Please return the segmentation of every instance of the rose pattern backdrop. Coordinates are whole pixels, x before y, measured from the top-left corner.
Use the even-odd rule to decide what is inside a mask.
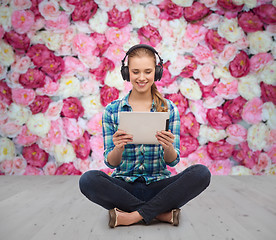
[[[101,120],[104,107],[110,102],[127,94],[131,88],[130,83],[124,82],[120,74],[121,61],[130,47],[135,44],[144,43],[153,46],[164,60],[164,72],[162,80],[156,83],[160,92],[178,106],[181,119],[181,161],[175,168],[168,168],[174,175],[192,164],[199,163],[206,165],[214,175],[243,174],[276,174],[276,45],[275,41],[276,27],[276,1],[262,0],[202,0],[198,1],[184,0],[14,0],[2,0],[0,13],[0,175],[78,175],[90,169],[100,169],[110,174],[111,170],[106,167],[103,161],[103,142]]]

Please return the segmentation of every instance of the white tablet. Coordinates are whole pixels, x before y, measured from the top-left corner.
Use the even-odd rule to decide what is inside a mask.
[[[168,129],[169,119],[169,112],[119,112],[119,124],[118,128],[125,131],[129,134],[133,135],[133,141],[129,144],[159,144],[155,136],[157,131],[166,130]]]

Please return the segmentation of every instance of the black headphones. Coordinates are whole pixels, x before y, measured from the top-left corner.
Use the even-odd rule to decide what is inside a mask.
[[[121,72],[121,74],[124,80],[129,81],[130,81],[129,74],[129,70],[128,66],[125,66],[124,63],[125,60],[128,55],[134,50],[138,48],[145,48],[150,50],[154,53],[159,57],[159,65],[156,65],[155,68],[155,74],[154,81],[160,81],[163,73],[163,60],[159,55],[157,51],[152,47],[148,45],[144,44],[139,44],[135,45],[128,50],[125,56],[122,61]]]

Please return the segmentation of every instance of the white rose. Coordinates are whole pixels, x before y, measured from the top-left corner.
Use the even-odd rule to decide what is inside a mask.
[[[203,25],[209,29],[214,29],[218,28],[218,27],[223,19],[223,17],[217,14],[213,13],[211,14],[205,18],[204,19],[204,23]],[[215,4],[216,6],[216,1]],[[208,7],[207,4],[206,6]]]
[[[238,87],[238,91],[241,96],[247,100],[250,100],[255,97],[260,97],[261,95],[261,90],[260,86],[256,77],[252,75],[246,75],[248,76],[239,79]]]
[[[171,44],[167,45],[163,43],[163,40],[161,45],[161,43],[157,45],[155,49],[156,49],[160,56],[162,58],[164,63],[168,61],[172,61],[170,62],[176,61],[176,59],[179,53],[176,50],[175,52],[175,47]]]
[[[173,0],[171,1],[177,5],[184,7],[188,7],[192,6],[193,2],[193,0]]]
[[[6,138],[0,138],[0,162],[6,160],[10,160],[14,158],[16,154],[15,151],[15,146],[13,142],[10,139]]]
[[[218,95],[214,97],[208,97],[203,100],[203,106],[208,109],[210,109],[217,108],[217,107],[222,105],[224,102],[225,101],[223,97]]]
[[[130,6],[131,19],[132,17],[131,22],[133,28],[140,28],[146,25],[147,25],[146,17],[146,13],[145,9],[143,5],[135,4],[134,4]]]
[[[9,107],[8,113],[7,114],[10,120],[19,125],[21,125],[25,124],[31,115],[31,111],[27,108],[20,105],[15,104],[17,103],[12,103]]]
[[[184,68],[190,64],[191,62],[191,61],[187,59],[182,55],[178,55],[175,61],[171,62],[170,67],[169,65],[168,69],[173,76],[176,76],[180,74],[183,68]]]
[[[80,94],[80,82],[76,77],[72,76],[65,76],[67,77],[62,77],[60,80],[60,84],[58,92],[58,95],[62,97],[62,98],[73,97],[78,97]]]
[[[123,46],[123,50],[126,52],[133,46],[140,43],[140,39],[139,39],[137,31],[132,31],[131,34],[129,41],[126,42]]]
[[[6,32],[9,32],[11,30],[12,26],[11,21],[11,17],[13,10],[9,7],[2,5],[0,8],[0,25],[2,25],[2,26]]]
[[[199,141],[200,145],[204,145],[205,144],[209,141],[214,142],[216,142],[227,137],[226,131],[224,130],[218,130],[206,125],[202,125],[200,126],[199,137]]]
[[[67,163],[72,162],[76,160],[76,155],[73,147],[71,143],[68,142],[65,146],[61,145],[56,145],[54,149],[54,156],[56,161],[58,165],[62,165],[63,163]]]
[[[59,16],[62,13],[59,10],[59,5],[58,1],[52,0],[43,0],[43,1],[39,3],[38,7],[39,11],[43,17],[47,20],[51,20],[55,21]]]
[[[273,0],[272,4],[274,5],[272,6],[276,6],[276,0]]]
[[[99,66],[101,62],[100,58],[94,55],[91,55],[83,56],[80,55],[78,56],[81,62],[88,68],[94,69],[99,67]]]
[[[85,118],[90,118],[95,114],[102,110],[102,106],[100,100],[100,96],[98,95],[91,95],[81,98],[81,103],[85,110],[84,115]]]
[[[271,52],[274,58],[275,60],[276,58],[276,42],[273,42]]]
[[[106,12],[110,11],[113,7],[115,3],[115,0],[94,0],[97,5],[98,5],[100,9],[98,9],[97,12],[100,10],[102,11],[103,10]]]
[[[39,114],[32,115],[29,119],[26,124],[31,133],[32,133],[40,137],[46,137],[46,135],[49,131],[51,126],[51,121],[42,113],[37,113]]]
[[[214,70],[213,72],[214,78],[219,79],[227,79],[231,80],[231,81],[235,79],[234,76],[233,78],[228,68],[226,67],[219,66],[217,65]]]
[[[267,84],[272,84],[270,85],[276,86],[276,62],[275,60],[272,64],[265,66],[265,67],[262,72],[261,71],[259,75],[261,80]]]
[[[245,6],[249,9],[255,8],[257,5],[257,0],[244,0],[244,2]]]
[[[15,55],[12,47],[4,41],[2,40],[0,40],[0,64],[3,64],[5,66],[10,66],[15,60]]]
[[[195,80],[187,78],[183,78],[180,84],[180,90],[183,95],[187,98],[191,100],[197,100],[201,99],[202,95],[201,89],[200,88],[198,84]]]
[[[253,125],[248,129],[247,137],[248,147],[254,151],[261,151],[266,145],[266,140],[264,139],[268,138],[269,133],[269,129],[266,124],[265,124],[261,122],[261,123]]]
[[[91,30],[92,30],[99,33],[104,34],[108,27],[107,24],[108,20],[108,16],[107,12],[103,11],[100,9],[98,9],[96,13],[93,17],[89,19],[89,23]]]
[[[238,25],[237,19],[235,18],[230,19],[224,18],[223,22],[218,26],[218,34],[226,39],[231,42],[235,42],[240,39],[241,39],[243,35],[243,31]]]
[[[160,9],[155,5],[151,4],[147,4],[145,8],[147,21],[149,24],[155,27],[158,27],[160,22],[159,15],[160,17]]]
[[[246,175],[251,175],[253,174],[251,169],[248,168],[244,166],[239,165],[237,166],[233,166],[231,171],[231,175],[239,175],[237,176]]]
[[[62,42],[62,34],[51,31],[44,31],[42,32],[41,33],[41,37],[43,41],[48,48],[53,51],[55,51],[59,50]]]
[[[6,78],[7,74],[7,67],[0,63],[0,79]]]
[[[259,53],[266,52],[270,51],[272,49],[272,45],[273,41],[272,37],[268,32],[264,31],[256,31],[258,32],[248,33],[248,39],[250,44],[249,47],[250,53],[255,54]]]
[[[240,5],[244,4],[244,0],[232,0],[232,2],[236,5]]]
[[[125,86],[124,85],[124,81],[121,75],[120,68],[121,67],[117,67],[111,72],[107,72],[107,74],[105,80],[105,84],[109,86],[110,87],[114,87],[121,91],[124,90]]]
[[[267,102],[263,104],[262,111],[262,119],[263,121],[267,121],[266,123],[270,129],[276,129],[276,109],[275,105],[271,102]]]
[[[215,7],[217,3],[217,0],[199,0],[199,2],[203,3],[206,7],[211,8],[211,7]]]

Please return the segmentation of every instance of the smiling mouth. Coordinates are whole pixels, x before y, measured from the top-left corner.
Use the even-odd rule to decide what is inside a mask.
[[[148,83],[146,82],[137,82],[137,83],[139,87],[143,87]]]

